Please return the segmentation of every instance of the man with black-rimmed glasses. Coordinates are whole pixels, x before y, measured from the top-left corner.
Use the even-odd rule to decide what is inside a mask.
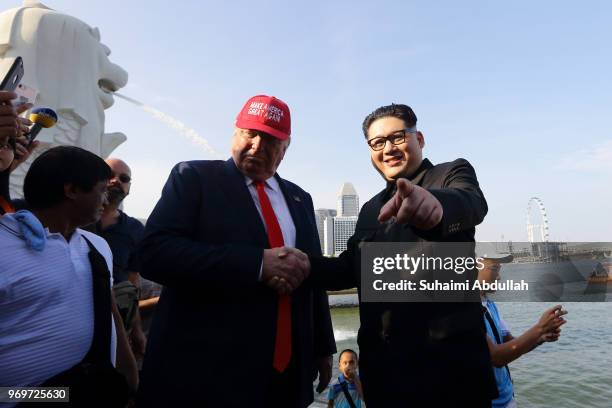
[[[369,271],[361,269],[361,244],[369,242],[474,242],[475,228],[484,218],[488,208],[472,167],[464,158],[435,165],[422,156],[426,138],[417,128],[417,117],[409,106],[400,104],[380,107],[366,117],[362,127],[374,168],[383,176],[387,186],[361,208],[354,235],[348,240],[347,249],[337,258],[310,257],[312,283],[329,291],[358,287],[360,294],[360,328],[358,338],[362,379],[365,401],[369,408],[397,406],[434,407],[489,407],[497,394],[484,329],[481,307],[478,302],[443,302],[435,303],[364,301],[360,278]]]

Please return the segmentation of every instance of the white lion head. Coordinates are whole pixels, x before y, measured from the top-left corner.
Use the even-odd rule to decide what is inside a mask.
[[[53,128],[44,130],[38,137],[44,147],[38,149],[38,154],[54,145],[75,145],[88,150],[102,157],[106,157],[127,138],[121,133],[104,134],[104,110],[112,106],[114,99],[108,90],[115,91],[127,84],[127,72],[109,60],[110,49],[100,42],[99,30],[74,17],[52,10],[37,2],[25,0],[23,6],[0,13],[0,61],[6,70],[17,56],[22,56],[24,63],[25,73],[22,82],[38,90],[36,106],[46,106],[55,110],[59,116],[58,124]],[[18,180],[28,167],[27,163],[16,170],[15,175]]]

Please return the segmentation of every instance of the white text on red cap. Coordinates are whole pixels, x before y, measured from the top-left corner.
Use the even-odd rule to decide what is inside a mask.
[[[278,107],[261,102],[252,102],[246,114],[259,117],[263,116],[267,119],[280,123],[282,117],[284,117],[284,111]]]

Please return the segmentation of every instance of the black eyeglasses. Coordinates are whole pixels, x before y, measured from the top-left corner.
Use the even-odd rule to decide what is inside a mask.
[[[131,177],[128,175],[123,173],[118,175],[112,173],[111,178],[113,178],[117,177],[121,183],[122,183],[126,184],[131,182]]]
[[[368,140],[367,143],[371,149],[375,151],[379,151],[383,149],[388,141],[395,145],[400,145],[406,141],[407,133],[415,134],[417,132],[416,128],[412,127],[396,131],[391,134],[387,136],[382,136],[373,138]]]

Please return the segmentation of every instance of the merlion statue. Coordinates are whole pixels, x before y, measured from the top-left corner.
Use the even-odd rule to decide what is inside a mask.
[[[0,72],[5,72],[16,57],[21,56],[24,61],[25,72],[22,83],[39,91],[34,106],[46,106],[56,111],[59,117],[55,127],[43,130],[37,138],[42,144],[24,164],[13,172],[11,180],[11,193],[13,197],[21,197],[23,179],[31,161],[46,149],[58,145],[72,145],[81,147],[105,158],[119,145],[127,139],[123,133],[104,133],[105,110],[112,106],[114,99],[110,91],[115,91],[127,84],[127,72],[109,60],[110,49],[100,42],[99,30],[74,17],[50,9],[38,2],[25,0],[22,7],[14,8],[0,13]]]

